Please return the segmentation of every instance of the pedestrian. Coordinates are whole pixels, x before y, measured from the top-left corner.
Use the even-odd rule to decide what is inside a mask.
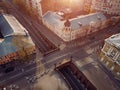
[[[22,67],[22,72],[24,72],[24,69]]]
[[[70,56],[70,57],[71,62],[73,57],[71,56]]]
[[[56,62],[54,65],[56,69]]]

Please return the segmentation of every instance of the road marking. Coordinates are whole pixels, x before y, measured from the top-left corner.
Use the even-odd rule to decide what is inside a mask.
[[[24,73],[22,72],[15,75],[9,78],[2,81],[0,81],[0,83],[6,82],[6,81],[17,77],[23,74],[31,71],[35,69],[37,69],[44,65],[45,64],[47,64],[45,63],[41,64],[36,67],[34,67],[28,70],[24,71]],[[55,59],[50,59],[47,63],[49,63],[54,61],[63,57],[74,53],[79,51],[81,51],[77,49],[77,50],[72,51],[74,52],[69,52],[65,54],[63,54],[60,56],[53,58]]]
[[[62,55],[49,60],[47,63],[49,63],[50,63],[65,56],[75,53],[81,50],[78,49],[76,50],[72,51],[74,52],[69,52],[65,54],[62,54]],[[41,66],[41,64],[36,67],[34,67],[28,70],[24,71],[24,73],[32,71],[33,69],[37,69],[44,65],[45,64],[47,64],[45,63],[44,62]],[[16,77],[18,77],[18,76],[23,74],[23,72],[17,74],[16,75],[9,78],[5,80],[1,81],[0,82],[1,83],[2,83],[8,80],[12,79]]]
[[[23,73],[18,73],[20,74],[17,74],[13,76],[8,78],[9,79],[5,79],[2,81],[0,81],[0,83],[2,83],[10,79],[12,79],[22,74]]]
[[[65,54],[63,54],[60,56],[56,57],[52,59],[48,59],[50,60],[46,63],[49,63],[61,58],[65,56],[70,55],[79,51],[81,50],[76,49],[78,50],[72,51],[74,52],[69,52]]]

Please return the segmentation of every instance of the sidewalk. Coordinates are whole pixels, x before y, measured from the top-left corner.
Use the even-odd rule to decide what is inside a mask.
[[[75,63],[80,70],[81,71],[83,72],[85,76],[89,79],[92,84],[96,86],[95,87],[98,89],[96,90],[119,90],[119,88],[114,81],[112,81],[110,77],[100,68],[98,63],[94,60],[96,60],[96,57],[90,55],[90,56],[87,57],[82,59],[83,60],[76,61]],[[88,52],[89,54],[89,51]]]
[[[50,73],[46,75],[45,75],[37,81],[39,82],[34,85],[34,90],[69,90],[65,82],[56,72],[51,72],[53,73]]]

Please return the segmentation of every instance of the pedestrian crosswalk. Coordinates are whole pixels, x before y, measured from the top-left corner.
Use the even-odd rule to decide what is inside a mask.
[[[83,41],[79,40],[75,40],[68,43],[67,46],[69,48],[80,46],[84,45],[88,43],[89,43],[90,40],[86,39]]]

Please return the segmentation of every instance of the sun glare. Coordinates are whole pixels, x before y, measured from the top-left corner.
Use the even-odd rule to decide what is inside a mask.
[[[81,1],[79,0],[64,0],[65,5],[66,4],[70,4],[69,5],[73,6],[79,3]]]

